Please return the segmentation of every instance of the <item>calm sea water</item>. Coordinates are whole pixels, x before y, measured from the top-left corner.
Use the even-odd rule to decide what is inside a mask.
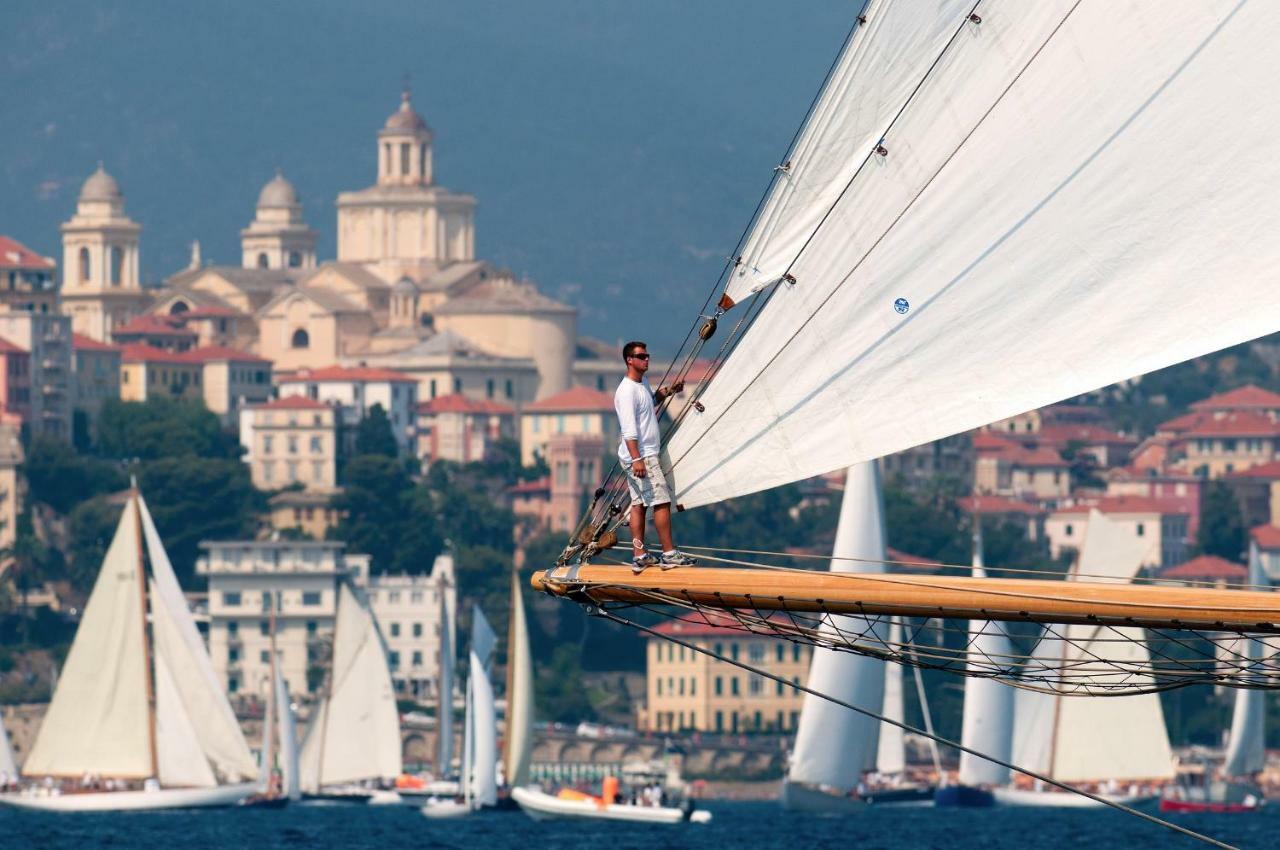
[[[518,812],[489,813],[455,821],[428,821],[412,807],[293,807],[277,811],[249,810],[113,815],[50,815],[0,810],[0,848],[68,849],[202,847],[247,850],[314,847],[369,848],[485,848],[627,850],[750,848],[935,848],[939,850],[1055,848],[1109,848],[1169,850],[1207,846],[1119,813],[1012,809],[974,810],[934,810],[930,808],[872,808],[849,817],[808,817],[785,813],[769,803],[707,803],[714,816],[712,824],[669,827],[573,822],[535,822]],[[1243,848],[1280,847],[1280,805],[1253,815],[1184,816],[1179,822]]]

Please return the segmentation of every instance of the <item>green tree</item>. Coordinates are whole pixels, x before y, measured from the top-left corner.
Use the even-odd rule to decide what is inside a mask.
[[[1197,534],[1197,546],[1202,554],[1214,555],[1235,561],[1241,560],[1247,544],[1245,526],[1240,507],[1230,487],[1221,481],[1208,481],[1202,489],[1199,527]]]
[[[73,509],[68,518],[69,544],[69,578],[75,588],[82,593],[88,593],[92,587],[120,518],[123,505],[104,496],[98,496],[82,502]]]
[[[356,456],[367,455],[378,455],[393,458],[398,457],[399,451],[390,420],[381,404],[374,404],[358,424],[354,448]]]
[[[106,401],[100,411],[98,430],[98,451],[101,456],[125,460],[153,460],[188,455],[209,459],[238,459],[243,452],[236,436],[223,430],[220,421],[199,402],[157,398],[142,402]]]
[[[552,722],[566,722],[573,723],[595,719],[595,712],[583,683],[583,673],[579,657],[579,648],[575,645],[559,645],[554,649],[549,662],[539,669],[535,685],[539,718]]]
[[[420,574],[429,572],[443,545],[437,529],[434,500],[430,492],[413,486],[402,464],[386,455],[359,455],[351,459],[344,468],[344,492],[334,503],[343,513],[343,520],[329,533],[331,538],[345,541],[351,551],[370,554],[375,572],[400,572]]]
[[[77,503],[100,494],[121,489],[128,485],[127,479],[117,465],[90,456],[78,455],[70,443],[48,436],[36,435],[29,443],[22,469],[28,483],[30,500],[47,504],[59,513],[68,513]]]

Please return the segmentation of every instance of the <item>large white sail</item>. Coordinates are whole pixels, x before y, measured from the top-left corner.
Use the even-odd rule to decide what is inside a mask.
[[[147,658],[144,644],[142,564],[138,513],[134,498],[127,501],[68,654],[54,696],[23,767],[23,775],[80,777],[89,772],[107,777],[142,778],[153,776],[153,767],[147,692]]]
[[[504,771],[506,781],[509,788],[528,784],[532,756],[534,711],[534,669],[521,583],[517,572],[513,570],[511,585],[512,600],[507,663],[511,667],[509,692],[507,696],[507,708]]]
[[[1254,689],[1239,689],[1235,692],[1232,721],[1222,773],[1228,776],[1248,776],[1259,772],[1265,767],[1265,691]],[[1262,641],[1249,639],[1238,642],[1242,664],[1272,655],[1274,651]],[[1256,542],[1251,541],[1249,553],[1249,584],[1257,588],[1266,587],[1269,583],[1261,564]]]
[[[1015,762],[1063,781],[1172,778],[1173,759],[1158,693],[1119,697],[1065,697],[1023,692],[1016,699],[1016,711],[1028,714],[1015,724]],[[1047,651],[1037,655],[1030,665],[1069,666],[1083,673],[1095,667],[1099,675],[1114,675],[1117,669],[1139,669],[1150,661],[1142,629],[1074,625],[1056,628],[1065,638],[1044,643]],[[1132,525],[1114,522],[1096,510],[1090,513],[1084,546],[1073,574],[1092,582],[1128,582],[1156,556],[1151,536],[1137,536]]]
[[[157,728],[174,729],[185,725],[202,759],[208,762],[203,771],[193,767],[182,770],[196,770],[202,779],[209,766],[225,784],[252,780],[257,774],[255,762],[188,607],[164,547],[145,502],[139,494],[137,499],[152,578],[150,590],[153,649],[157,674]],[[162,783],[169,784],[164,778],[165,764],[185,765],[189,760],[184,752],[188,744],[166,734],[158,739]],[[164,751],[164,746],[184,748],[183,754],[172,758]],[[158,686],[162,667],[169,679],[166,689]],[[174,781],[175,785],[197,785],[196,781]]]
[[[878,743],[875,768],[879,773],[888,775],[901,774],[905,771],[905,738],[903,729],[890,723],[880,723],[878,733]],[[903,665],[895,663],[883,664],[885,675],[883,706],[883,715],[890,720],[905,722],[905,710]],[[889,630],[889,642],[891,646],[901,646],[903,642],[903,628],[899,618],[891,619]]]
[[[288,799],[297,800],[301,798],[299,757],[296,724],[296,720],[286,681],[277,663],[274,673],[274,696],[278,721],[279,758],[282,769],[282,790]]]
[[[833,208],[828,187],[813,187],[782,218],[823,223],[797,236],[764,220],[752,255],[767,258],[775,238],[796,282],[780,284],[700,398],[706,412],[687,415],[666,448],[679,501],[689,508],[796,480],[924,443],[1277,330],[1280,287],[1262,285],[1280,265],[1279,159],[1266,153],[1280,147],[1280,99],[1274,97],[1274,45],[1280,33],[1280,3],[1218,2],[1117,3],[1110,0],[984,0],[968,21],[968,4],[887,0],[869,8],[865,48],[848,49],[832,83],[846,78],[848,99],[881,87],[880,65],[869,61],[872,40],[883,42],[875,56],[894,57],[904,45],[905,80],[883,84],[894,102],[876,107],[879,123],[838,140],[852,167],[815,169],[814,180],[841,187]],[[792,159],[792,172],[801,175],[814,155],[801,150]],[[885,156],[871,152],[882,134]],[[955,38],[937,43],[948,26]]]
[[[964,685],[961,742],[964,746],[1008,762],[1012,756],[1015,689],[990,678],[966,677]],[[1012,665],[1013,647],[1002,625],[976,620],[970,621],[968,633],[968,650],[971,656],[991,662]],[[1006,784],[1010,777],[1009,769],[963,751],[960,755],[958,776],[961,784],[971,786],[994,786]],[[980,517],[975,515],[975,546],[972,569],[973,578],[986,577],[982,554]]]
[[[792,782],[847,791],[855,789],[863,772],[873,767],[878,745],[878,721],[807,693],[804,698],[787,780]],[[880,473],[874,461],[849,467],[833,552],[834,558],[854,558],[859,560],[831,560],[831,572],[882,572],[886,553]],[[866,656],[815,647],[807,685],[815,691],[878,712],[884,702],[885,662]],[[883,626],[871,627],[865,619],[840,615],[833,617],[823,628],[837,628],[848,637],[865,635],[865,641],[873,646],[886,638]]]
[[[0,707],[0,777],[5,777],[10,780],[15,780],[18,776],[18,770],[13,750],[4,724],[2,707]]]
[[[300,757],[302,774],[310,791],[313,781],[321,786],[371,779],[388,779],[398,776],[402,769],[399,715],[383,642],[372,614],[367,605],[345,581],[340,584],[335,630],[330,692],[313,721],[314,733],[309,729]]]
[[[438,735],[437,778],[444,779],[449,775],[453,754],[453,709],[454,663],[453,634],[454,624],[446,602],[444,585],[442,583],[440,593],[440,636],[437,723]]]
[[[150,584],[153,606],[153,635],[156,708],[156,745],[159,782],[166,787],[215,787],[218,783],[209,761],[201,747],[198,734],[178,683],[185,671],[175,668],[171,655],[159,651],[157,636],[161,629],[159,621],[166,616],[155,602],[158,594],[153,580]]]
[[[487,667],[497,638],[478,605],[473,607],[473,623],[470,654],[470,700],[469,709],[471,713],[470,782],[472,804],[476,806],[494,806],[497,800],[497,735],[495,698]]]

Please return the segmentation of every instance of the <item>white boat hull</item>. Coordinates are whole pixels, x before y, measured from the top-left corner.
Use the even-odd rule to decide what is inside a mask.
[[[705,823],[711,821],[711,814],[703,810],[696,810],[687,816],[685,811],[680,808],[640,806],[625,804],[600,805],[590,800],[568,800],[547,794],[535,788],[524,788],[518,787],[511,790],[511,796],[526,814],[536,820],[567,819],[590,819],[648,823],[673,824],[684,822]]]
[[[259,790],[256,782],[210,788],[190,788],[51,794],[40,788],[0,795],[0,805],[33,810],[65,812],[91,812],[138,811],[232,806]]]
[[[818,814],[836,814],[861,811],[868,805],[862,800],[853,796],[839,795],[811,786],[784,780],[780,798],[783,807],[789,810]]]
[[[1103,808],[1105,804],[1079,794],[1057,791],[1041,791],[1012,788],[999,788],[992,791],[997,805],[1017,807],[1082,808]],[[1154,801],[1158,795],[1150,794],[1097,794],[1102,798],[1111,802],[1132,806]]]
[[[472,813],[472,809],[464,803],[451,799],[444,800],[434,799],[424,804],[420,810],[424,816],[433,819],[449,819],[467,816]]]

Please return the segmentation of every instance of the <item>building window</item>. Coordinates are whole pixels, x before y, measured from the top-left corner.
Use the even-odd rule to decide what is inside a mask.
[[[412,666],[416,668],[417,667],[421,667],[423,662],[423,657],[421,651],[414,651],[412,654]]]
[[[228,652],[228,660],[230,664],[236,664],[239,660],[239,650],[234,648],[230,648]]]
[[[1140,537],[1145,535],[1145,528],[1143,523],[1137,523],[1136,528],[1136,535]]]
[[[514,396],[514,389],[512,380],[509,379],[505,381],[505,395],[507,399],[512,399]]]
[[[737,661],[739,658],[739,645],[736,641],[730,645],[730,653],[732,660]]]
[[[227,629],[229,639],[235,640],[238,636],[238,621],[233,620],[228,622]]]
[[[1066,524],[1064,531],[1065,536],[1073,536],[1073,524]]]
[[[678,692],[681,697],[685,695],[685,677],[680,677],[678,681]]]
[[[429,396],[432,400],[437,397],[437,383],[436,379],[431,379],[429,383]]]
[[[288,265],[292,268],[297,268],[302,266],[302,259],[300,253],[296,252],[290,252],[288,256]]]
[[[304,349],[309,348],[309,333],[304,329],[299,328],[293,333],[291,341],[291,347],[295,349]]]
[[[418,638],[423,635],[423,627],[422,623],[412,623],[412,633],[413,637]],[[419,596],[419,598],[413,601],[421,601],[419,594],[414,594]]]
[[[565,418],[563,414],[556,416],[556,434],[563,434],[565,431]]]
[[[390,623],[390,637],[400,637],[400,623]]]
[[[714,692],[716,696],[721,696],[723,693],[723,681],[721,676],[716,676],[714,682]]]
[[[239,688],[239,681],[238,677],[233,676],[228,678],[228,691],[231,693],[236,693]]]
[[[260,650],[260,663],[264,664],[268,664],[270,661],[269,650]]]
[[[289,454],[297,454],[299,445],[298,438],[295,436],[289,436],[287,439],[287,450]]]
[[[318,625],[316,621],[307,621],[305,626],[308,637],[314,637],[317,633],[318,629]]]
[[[785,657],[785,647],[781,642],[776,645],[776,661],[780,663],[784,661]]]
[[[393,651],[389,653],[388,660],[388,666],[393,670],[399,669],[400,657],[398,651]]]
[[[757,664],[764,662],[765,648],[762,641],[753,641],[748,648],[748,656],[750,661]]]
[[[757,696],[761,695],[763,688],[763,678],[757,675],[753,674],[749,677],[748,686],[748,691],[750,696]]]
[[[91,269],[90,253],[88,247],[82,247],[79,251],[79,281],[86,282],[90,279]]]
[[[261,620],[260,623],[260,634],[263,636],[269,636],[270,632],[270,625],[268,620]]]
[[[223,593],[223,605],[230,607],[236,607],[241,605],[241,593],[227,591]],[[234,622],[229,624],[229,630],[234,633],[234,628],[236,624]]]
[[[322,439],[318,436],[314,436],[310,438],[310,453],[317,454],[322,452]]]
[[[321,593],[318,591],[307,591],[302,594],[302,604],[305,606],[317,606],[321,604]]]
[[[657,696],[663,696],[663,681],[660,677],[656,679]]]
[[[122,250],[117,246],[113,246],[110,250],[110,284],[113,286],[119,286],[122,278],[123,256]]]
[[[492,379],[486,379],[486,394],[487,398],[492,399],[495,393],[495,381]]]
[[[402,143],[400,146],[400,174],[407,177],[410,173],[410,168],[411,146],[409,143]]]
[[[723,715],[722,711],[718,710],[715,713],[715,732],[723,732]]]
[[[265,269],[269,267],[269,259],[267,253],[260,253],[257,255],[256,262],[257,268],[261,269]]]
[[[735,676],[730,679],[730,686],[731,695],[736,696],[740,695],[739,680],[737,676]]]
[[[461,393],[463,389],[463,381],[459,378],[455,378],[453,384],[453,393]]]

